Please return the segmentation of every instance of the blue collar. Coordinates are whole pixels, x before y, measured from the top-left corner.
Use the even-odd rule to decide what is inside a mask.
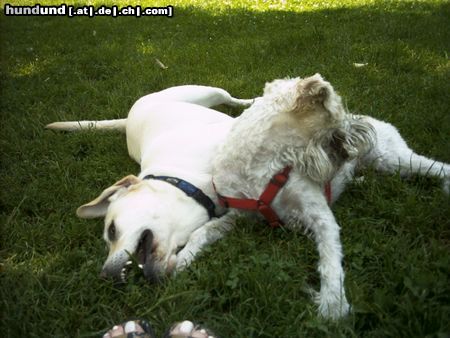
[[[142,179],[152,179],[161,180],[166,182],[176,187],[182,191],[188,196],[191,197],[206,209],[208,213],[210,219],[215,217],[215,205],[213,201],[201,190],[190,183],[181,179],[175,177],[165,176],[156,176],[149,174]]]

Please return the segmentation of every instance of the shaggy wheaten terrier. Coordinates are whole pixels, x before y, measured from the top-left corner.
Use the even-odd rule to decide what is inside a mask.
[[[336,319],[348,313],[349,308],[344,289],[344,273],[341,262],[343,257],[338,225],[329,206],[343,190],[346,182],[352,179],[355,168],[366,165],[373,165],[380,171],[429,174],[444,178],[444,188],[448,190],[450,166],[418,155],[408,148],[405,142],[393,126],[366,116],[356,116],[348,113],[331,85],[316,73],[313,77],[276,80],[266,85],[263,97],[257,98],[252,106],[236,119],[224,143],[219,148],[213,164],[213,180],[222,206],[230,208],[230,212],[223,217],[224,229],[228,230],[231,226],[233,218],[243,210],[258,210],[273,227],[281,224],[294,229],[302,228],[313,235],[319,255],[318,269],[321,279],[320,291],[315,297],[321,316]]]

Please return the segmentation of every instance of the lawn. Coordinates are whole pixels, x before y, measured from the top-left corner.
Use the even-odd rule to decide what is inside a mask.
[[[1,219],[0,256],[0,333],[2,337],[98,337],[112,325],[133,317],[147,318],[160,334],[175,321],[187,318],[206,324],[223,337],[447,337],[450,333],[450,205],[437,180],[419,176],[404,181],[398,175],[380,176],[368,169],[363,182],[351,185],[333,209],[341,227],[345,255],[346,291],[354,310],[347,318],[334,324],[318,318],[307,288],[318,288],[317,255],[313,241],[302,234],[276,229],[243,218],[227,237],[210,247],[189,269],[161,285],[148,285],[138,274],[121,287],[98,277],[106,252],[102,237],[102,220],[79,220],[75,215],[76,208],[125,175],[139,172],[139,166],[128,157],[124,136],[117,133],[55,133],[44,129],[45,124],[60,120],[124,118],[133,102],[144,94],[178,84],[202,84],[223,87],[237,97],[250,98],[261,94],[265,82],[277,78],[320,73],[336,87],[352,112],[370,115],[394,123],[411,146],[421,154],[450,163],[450,60],[450,6],[446,0],[427,1],[353,0],[340,1],[180,0],[169,2],[140,0],[142,7],[173,5],[174,17],[93,17],[7,16],[0,14],[0,84],[1,148],[0,205]],[[113,3],[95,0],[88,3],[97,7]],[[28,1],[11,1],[13,5],[35,4]],[[235,116],[239,111],[220,107],[224,111]],[[42,5],[60,3],[43,0]],[[114,1],[123,7],[129,3]]]

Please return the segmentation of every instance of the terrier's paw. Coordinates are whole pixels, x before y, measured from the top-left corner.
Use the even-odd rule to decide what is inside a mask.
[[[350,311],[350,306],[346,299],[345,295],[335,295],[331,294],[324,296],[323,294],[319,294],[315,301],[318,305],[318,311],[321,316],[325,318],[333,320],[337,320],[346,316]]]

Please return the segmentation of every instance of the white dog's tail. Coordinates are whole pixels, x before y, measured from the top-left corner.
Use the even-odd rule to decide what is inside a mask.
[[[125,132],[126,124],[127,119],[116,119],[114,120],[87,121],[75,121],[55,122],[47,125],[46,128],[48,129],[64,131],[69,131],[92,130],[117,130],[121,132]]]

